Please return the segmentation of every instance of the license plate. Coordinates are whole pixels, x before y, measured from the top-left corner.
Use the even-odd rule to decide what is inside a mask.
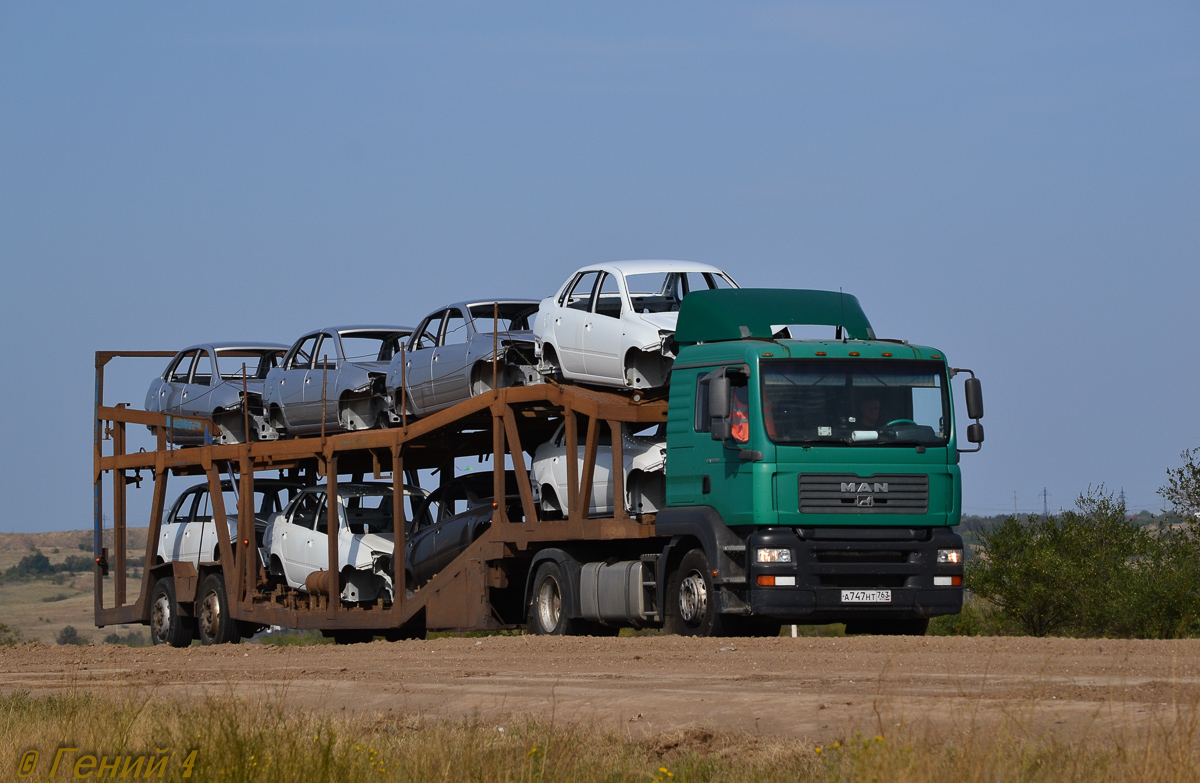
[[[841,590],[841,601],[844,603],[891,603],[891,590]]]

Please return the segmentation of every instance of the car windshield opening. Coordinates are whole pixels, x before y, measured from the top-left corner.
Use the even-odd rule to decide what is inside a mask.
[[[784,444],[871,445],[907,445],[940,446],[948,443],[950,421],[948,393],[943,365],[937,362],[882,360],[830,360],[779,360],[762,362],[762,413],[767,434],[773,442]]]
[[[538,303],[500,302],[498,306],[498,318],[500,331],[529,331],[531,327],[531,319],[538,311]],[[474,322],[475,332],[490,334],[494,332],[493,325],[494,312],[492,303],[470,305],[469,311]]]
[[[378,535],[389,536],[393,533],[393,512],[392,489],[385,487],[374,487],[368,488],[350,487],[339,491],[339,499],[342,510],[343,520],[352,534],[361,534],[370,533]],[[406,520],[412,520],[414,515],[413,496],[407,488],[404,494],[404,512]]]
[[[243,376],[243,363],[245,367],[246,377],[250,379],[265,379],[269,370],[277,366],[285,350],[237,350],[217,350],[219,370],[222,379],[229,381],[240,380]]]
[[[390,361],[394,356],[399,354],[399,344],[403,338],[402,334],[394,332],[341,332],[340,337],[345,360],[349,362],[363,362]],[[330,361],[336,358],[330,355]]]
[[[730,282],[721,275],[714,273],[690,272],[651,272],[626,275],[625,280],[633,309],[639,313],[677,312],[685,295],[691,291],[733,287]]]

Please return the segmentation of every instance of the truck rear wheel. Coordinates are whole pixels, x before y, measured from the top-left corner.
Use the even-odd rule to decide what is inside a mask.
[[[708,561],[702,549],[693,549],[685,554],[677,566],[668,577],[665,604],[664,630],[668,633],[689,636],[719,636],[722,632],[721,616],[716,612],[715,593]]]
[[[203,645],[234,643],[239,642],[242,636],[239,624],[231,615],[223,576],[219,573],[210,573],[201,585],[200,597],[197,603],[197,625],[199,638]]]
[[[178,648],[188,647],[191,643],[193,634],[193,623],[179,614],[173,577],[167,576],[158,580],[152,594],[150,621],[150,636],[153,644],[166,644]]]
[[[567,615],[565,598],[568,587],[559,564],[549,560],[540,564],[531,585],[530,601],[527,612],[528,632],[538,635],[571,635],[575,632],[572,621]]]

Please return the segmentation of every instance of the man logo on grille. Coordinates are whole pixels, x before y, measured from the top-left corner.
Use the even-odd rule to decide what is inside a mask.
[[[866,482],[844,482],[839,484],[841,493],[888,493],[888,482],[876,482],[873,484]]]
[[[857,498],[857,507],[874,507],[874,497],[871,495],[863,495],[859,494]]]

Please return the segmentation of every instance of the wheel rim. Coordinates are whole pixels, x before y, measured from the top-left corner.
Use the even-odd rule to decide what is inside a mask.
[[[157,642],[166,643],[171,620],[171,609],[170,602],[166,595],[160,595],[153,605],[151,621],[151,632]]]
[[[542,583],[538,592],[537,609],[539,622],[543,631],[552,632],[558,627],[561,616],[562,603],[559,588],[556,580],[552,578],[545,578]]]
[[[208,639],[215,639],[218,633],[220,625],[220,604],[215,591],[209,591],[202,601],[199,619],[199,626],[203,636]]]
[[[700,623],[706,613],[707,605],[707,589],[703,575],[697,571],[693,570],[684,577],[680,584],[679,593],[679,609],[681,619],[690,625],[696,625]]]

